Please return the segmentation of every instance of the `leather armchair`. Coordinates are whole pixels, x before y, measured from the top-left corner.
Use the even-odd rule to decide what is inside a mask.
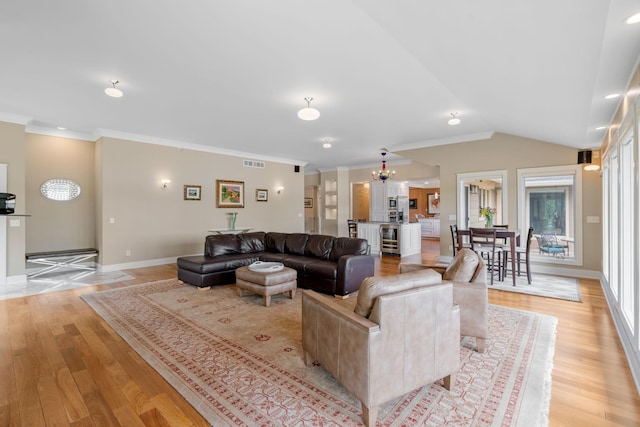
[[[304,357],[307,365],[317,361],[347,389],[361,401],[364,423],[368,426],[375,425],[379,405],[443,378],[445,388],[450,390],[459,366],[460,339],[459,308],[453,305],[452,284],[431,284],[441,279],[425,272],[417,272],[403,275],[380,277],[370,277],[364,280],[360,288],[356,310],[370,311],[368,317],[357,313],[339,301],[309,290],[303,291],[302,328]]]
[[[453,287],[453,303],[460,306],[460,332],[462,336],[476,337],[477,352],[483,353],[488,335],[488,305],[487,268],[481,257],[470,249],[462,248],[448,266],[401,263],[399,269],[400,274],[427,269],[430,269],[442,275],[443,283],[450,282]]]

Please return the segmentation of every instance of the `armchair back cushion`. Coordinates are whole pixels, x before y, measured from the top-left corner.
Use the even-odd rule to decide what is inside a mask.
[[[377,298],[381,296],[402,291],[433,284],[441,283],[442,279],[441,275],[435,271],[430,269],[425,269],[392,276],[386,276],[368,277],[362,283],[358,292],[357,301],[354,312],[366,318],[370,316],[372,309]]]
[[[442,279],[445,280],[463,282],[471,282],[476,272],[479,262],[479,257],[475,252],[467,248],[462,248],[442,274]]]

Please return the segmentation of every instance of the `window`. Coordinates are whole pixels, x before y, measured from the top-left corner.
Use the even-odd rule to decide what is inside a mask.
[[[566,166],[564,167],[550,167],[518,170],[519,229],[527,230],[530,226],[534,228],[534,237],[532,241],[531,254],[538,261],[552,263],[582,265],[582,253],[581,206],[578,195],[581,194],[581,166]]]

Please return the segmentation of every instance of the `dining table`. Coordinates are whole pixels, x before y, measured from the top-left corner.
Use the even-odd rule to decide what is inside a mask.
[[[508,239],[511,256],[511,266],[513,286],[516,286],[516,248],[520,243],[520,229],[512,229],[496,227],[496,239]],[[458,242],[458,247],[463,247],[464,239],[465,236],[470,236],[470,229],[459,229],[457,230]]]

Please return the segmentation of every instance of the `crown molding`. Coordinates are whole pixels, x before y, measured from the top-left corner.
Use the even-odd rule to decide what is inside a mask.
[[[484,132],[481,132],[444,138],[434,139],[410,143],[393,145],[389,151],[393,153],[393,152],[438,146],[473,141],[490,139],[494,135],[495,131],[488,131]]]
[[[180,149],[187,149],[191,150],[238,157],[248,158],[265,161],[296,165],[305,166],[308,162],[293,159],[289,159],[269,156],[260,155],[252,153],[226,149],[198,144],[175,140],[144,135],[130,133],[101,128],[97,130],[99,137],[104,137],[120,139],[163,146],[174,147]]]
[[[10,123],[23,125],[27,125],[33,118],[29,116],[0,112],[0,121]]]

